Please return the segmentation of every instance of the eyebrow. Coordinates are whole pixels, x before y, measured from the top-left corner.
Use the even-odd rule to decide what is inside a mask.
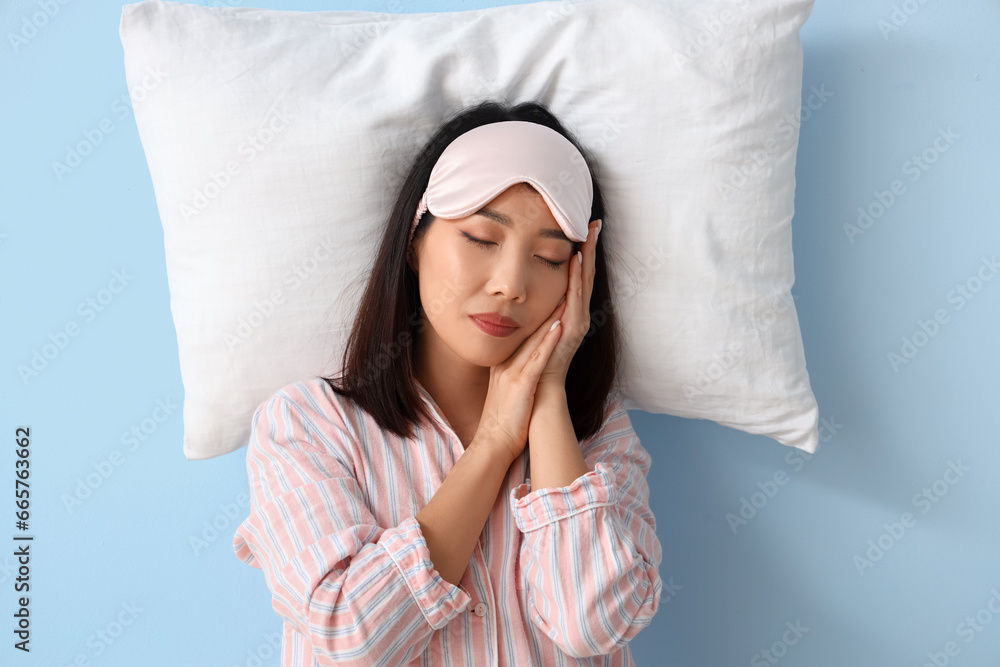
[[[475,213],[475,214],[495,221],[506,227],[511,228],[513,224],[510,218],[501,212],[485,207]],[[572,244],[574,241],[568,238],[561,229],[551,229],[547,228],[540,231],[539,236],[553,239],[564,240]]]

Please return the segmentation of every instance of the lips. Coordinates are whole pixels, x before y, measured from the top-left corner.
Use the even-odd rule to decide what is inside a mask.
[[[479,318],[478,316],[470,315],[470,319],[480,330],[489,335],[496,337],[505,337],[514,333],[520,327],[512,326],[502,326]]]
[[[500,326],[509,327],[517,327],[519,326],[518,322],[509,317],[507,317],[495,312],[490,312],[488,313],[478,313],[471,315],[474,317],[484,322]]]

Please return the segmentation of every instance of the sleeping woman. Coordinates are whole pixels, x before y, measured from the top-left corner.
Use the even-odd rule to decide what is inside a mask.
[[[627,642],[652,621],[663,589],[658,570],[662,557],[646,479],[652,460],[633,430],[616,377],[620,336],[600,232],[605,205],[589,162],[574,136],[542,104],[485,102],[461,111],[445,122],[424,147],[405,179],[385,227],[337,377],[317,377],[287,385],[261,404],[253,417],[247,456],[252,511],[233,537],[237,557],[263,572],[275,612],[283,619],[282,666],[325,665],[435,666],[634,665]]]

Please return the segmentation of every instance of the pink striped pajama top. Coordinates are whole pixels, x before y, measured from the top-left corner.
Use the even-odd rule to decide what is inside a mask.
[[[620,401],[614,401],[600,432],[580,442],[589,471],[565,487],[530,490],[528,448],[511,464],[459,587],[445,581],[435,569],[415,515],[431,498],[465,449],[428,392],[417,384],[435,419],[421,420],[411,440],[381,430],[367,412],[335,394],[321,377],[285,385],[256,409],[246,455],[252,513],[238,528],[232,544],[238,558],[263,572],[275,612],[283,619],[281,666],[349,665],[485,667],[489,666],[634,665],[628,642],[653,619],[663,587],[658,571],[662,557],[646,477],[652,463]]]

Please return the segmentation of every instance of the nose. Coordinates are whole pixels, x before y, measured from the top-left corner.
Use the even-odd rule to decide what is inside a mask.
[[[514,301],[523,301],[526,293],[526,276],[528,271],[527,260],[517,252],[512,250],[508,252],[501,252],[496,260],[490,264],[491,275],[488,287],[490,292],[502,294],[508,299]]]

